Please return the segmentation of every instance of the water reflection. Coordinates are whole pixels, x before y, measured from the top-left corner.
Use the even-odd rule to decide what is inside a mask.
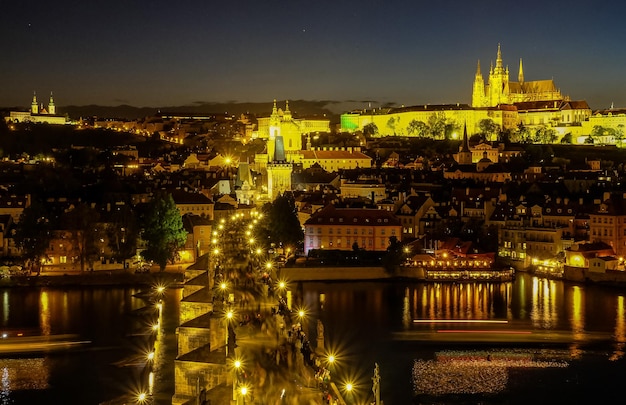
[[[450,283],[435,283],[433,284],[420,285],[405,289],[403,311],[403,326],[408,327],[410,323],[405,320],[410,319],[465,319],[469,320],[484,319],[491,319],[497,317],[508,317],[511,284],[501,284],[497,285],[477,283],[462,284]],[[410,314],[407,309],[411,308]]]
[[[12,391],[39,389],[45,389],[49,387],[50,372],[49,363],[45,358],[35,358],[13,359],[4,358],[0,360],[0,372],[1,376],[0,389],[0,404],[7,405],[12,403],[11,396]]]
[[[615,361],[621,359],[625,355],[624,351],[626,343],[626,309],[624,305],[624,296],[618,296],[617,299],[616,317],[615,326],[615,348],[609,360]]]

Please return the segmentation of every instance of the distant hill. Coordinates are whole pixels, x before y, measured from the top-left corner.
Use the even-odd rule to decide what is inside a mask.
[[[137,107],[127,105],[111,106],[90,105],[84,106],[59,106],[57,111],[61,114],[67,114],[70,118],[77,119],[83,117],[115,118],[132,120],[156,115],[160,112],[205,114],[218,113],[226,113],[238,116],[244,113],[249,113],[261,116],[270,114],[272,109],[273,101],[266,102],[248,103],[239,102],[213,103],[209,102],[183,106]],[[300,116],[328,116],[332,122],[338,122],[340,114],[345,103],[325,100],[318,101],[296,100],[289,100],[289,107],[293,114]],[[277,101],[278,108],[285,109],[285,100]]]

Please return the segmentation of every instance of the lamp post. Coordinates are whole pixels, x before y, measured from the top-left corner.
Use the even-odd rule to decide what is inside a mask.
[[[237,401],[237,386],[239,381],[238,380],[239,371],[242,366],[242,362],[238,359],[233,362],[233,373],[232,394],[232,399],[233,401]]]
[[[245,405],[247,394],[248,396],[249,391],[248,387],[244,385],[242,385],[239,389],[240,396],[239,396],[241,400],[241,405]]]
[[[225,350],[227,358],[229,354],[229,335],[230,335],[229,331],[230,323],[234,316],[234,314],[232,310],[228,310],[225,314]]]

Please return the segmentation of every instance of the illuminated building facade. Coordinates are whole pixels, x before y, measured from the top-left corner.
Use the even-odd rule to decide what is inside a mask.
[[[289,108],[289,102],[286,101],[285,111],[277,107],[275,99],[272,110],[271,116],[257,118],[258,127],[256,137],[268,140],[268,153],[271,157],[274,155],[272,139],[273,141],[279,133],[283,137],[284,149],[288,159],[291,161],[288,157],[291,153],[298,152],[303,149],[302,140],[304,135],[317,132],[330,132],[330,119],[322,117],[308,118],[304,118],[294,117]]]
[[[49,108],[45,109],[43,103],[39,104],[37,100],[36,94],[33,94],[30,110],[28,111],[11,111],[8,117],[5,118],[8,123],[19,123],[23,122],[42,123],[60,125],[66,124],[67,120],[65,116],[57,115],[53,96],[51,92],[49,100],[48,107]]]
[[[304,224],[305,232],[304,250],[305,256],[311,249],[328,249],[351,250],[355,244],[361,249],[377,251],[385,251],[389,245],[389,238],[393,236],[400,240],[402,233],[402,224],[391,212],[384,210],[356,208],[337,208],[331,204],[313,214]]]

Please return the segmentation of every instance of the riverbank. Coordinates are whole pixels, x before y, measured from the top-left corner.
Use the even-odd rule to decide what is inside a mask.
[[[151,286],[157,284],[169,285],[182,283],[183,279],[183,274],[176,272],[131,273],[123,270],[116,271],[102,271],[79,274],[45,275],[13,276],[9,278],[0,279],[0,288],[9,287],[71,287],[94,286],[124,286],[135,287]]]

